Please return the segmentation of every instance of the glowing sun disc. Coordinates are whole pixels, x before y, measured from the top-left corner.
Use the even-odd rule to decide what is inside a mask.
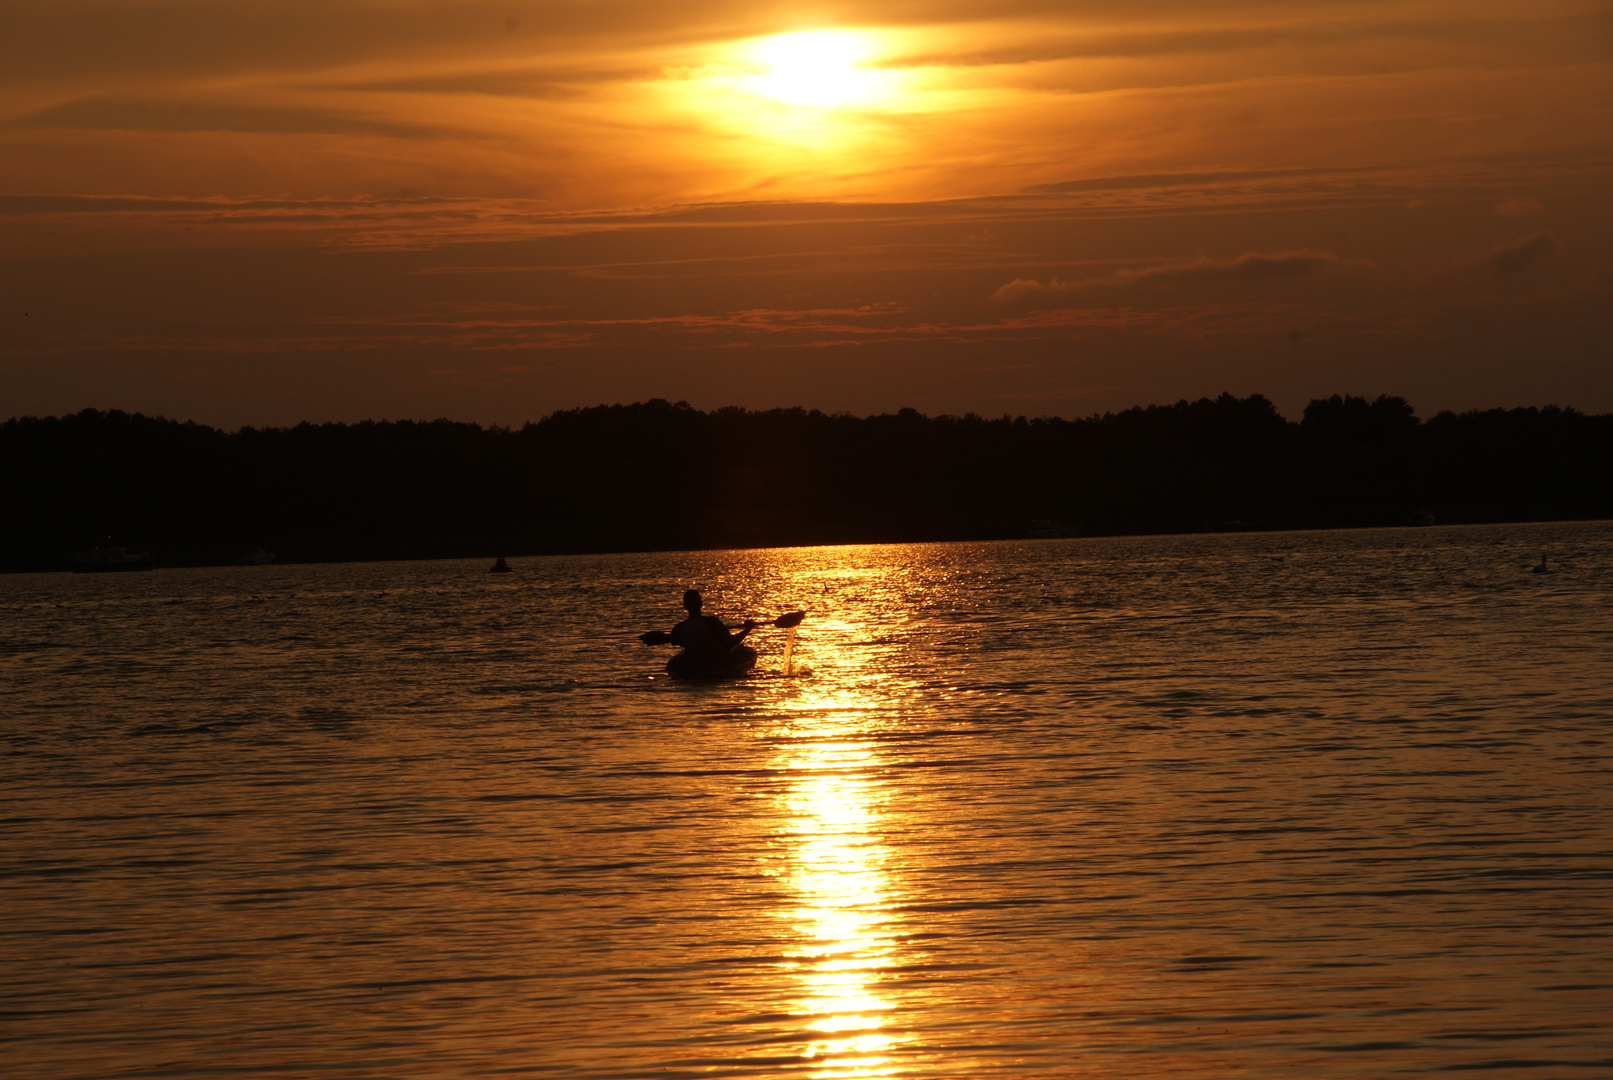
[[[757,89],[764,95],[780,102],[826,108],[866,99],[873,93],[871,74],[858,68],[857,64],[869,51],[857,35],[842,31],[807,31],[774,36],[758,42],[755,55],[766,71],[757,79]]]

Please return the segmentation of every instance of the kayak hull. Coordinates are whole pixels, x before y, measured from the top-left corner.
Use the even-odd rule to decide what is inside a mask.
[[[715,656],[681,652],[667,661],[666,668],[668,674],[674,678],[711,680],[745,676],[754,666],[758,655],[755,650],[745,646],[737,646],[724,655]]]

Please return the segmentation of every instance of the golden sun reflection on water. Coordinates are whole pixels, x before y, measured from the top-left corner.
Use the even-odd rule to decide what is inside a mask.
[[[889,1054],[900,1040],[884,1028],[895,1005],[882,985],[899,949],[892,928],[893,891],[888,867],[889,851],[880,836],[880,791],[871,770],[878,764],[874,743],[857,737],[856,721],[827,710],[796,726],[796,734],[807,739],[782,747],[794,778],[784,799],[790,821],[788,882],[796,903],[783,913],[795,927],[796,944],[787,953],[786,970],[798,980],[801,995],[794,1008],[809,1030],[806,1054],[822,1063],[814,1075],[825,1078],[895,1076]]]

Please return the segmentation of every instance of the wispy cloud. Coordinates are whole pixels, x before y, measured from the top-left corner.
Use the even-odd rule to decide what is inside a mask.
[[[1045,283],[1035,279],[1017,278],[999,287],[992,295],[992,300],[1004,302],[1033,300],[1053,294],[1138,289],[1151,286],[1169,287],[1224,283],[1243,284],[1290,280],[1305,277],[1322,268],[1371,269],[1369,262],[1343,259],[1328,251],[1299,250],[1270,253],[1246,253],[1230,259],[1203,258],[1162,263],[1138,269],[1122,268],[1107,276],[1068,281],[1052,278]]]
[[[1515,277],[1554,254],[1558,245],[1550,232],[1540,232],[1524,238],[1511,244],[1501,246],[1492,250],[1485,261],[1496,275],[1505,278]]]
[[[12,121],[7,126],[18,129],[70,129],[100,131],[225,132],[378,135],[396,138],[440,137],[449,134],[445,129],[396,119],[378,119],[331,109],[106,98],[83,98],[40,110]]]
[[[1542,202],[1532,197],[1510,197],[1495,206],[1495,213],[1499,216],[1518,216],[1542,212],[1545,208]]]

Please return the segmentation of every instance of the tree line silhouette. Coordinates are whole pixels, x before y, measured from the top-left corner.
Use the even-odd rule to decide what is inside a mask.
[[[1086,535],[1226,530],[1401,525],[1427,513],[1440,523],[1613,517],[1613,417],[1553,407],[1440,414],[1421,422],[1404,398],[1337,396],[1311,401],[1299,422],[1287,421],[1264,396],[1223,396],[1074,419],[925,416],[913,410],[863,418],[796,409],[703,411],[662,400],[561,411],[515,430],[448,421],[327,424],[231,431],[113,410],[10,420],[0,426],[1,570],[61,569],[71,553],[105,539],[154,551],[160,566],[230,562],[259,544],[288,561],[410,558],[1024,537],[1038,520],[1080,526]]]

